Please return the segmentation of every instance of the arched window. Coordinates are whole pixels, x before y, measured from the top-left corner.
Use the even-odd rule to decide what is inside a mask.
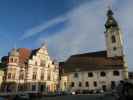
[[[20,73],[19,79],[22,80],[24,79],[24,72],[22,70]]]
[[[51,80],[50,72],[47,76],[47,80]]]
[[[97,82],[95,80],[93,84],[95,88],[96,86],[97,88]]]
[[[82,87],[82,82],[79,82],[79,87]]]
[[[37,60],[35,63],[36,67],[37,65]]]
[[[114,52],[117,48],[115,47],[113,47]]]
[[[89,87],[89,82],[87,80],[85,83],[86,88],[87,87]]]
[[[11,79],[11,73],[8,73],[8,77],[7,75],[8,79]]]
[[[106,73],[105,72],[101,72],[100,74],[102,77],[106,76]]]
[[[33,74],[32,79],[35,80],[36,80],[37,73],[35,72],[33,72]]]
[[[113,75],[115,76],[119,76],[120,75],[119,71],[113,71]]]
[[[91,72],[89,72],[88,75],[88,77],[93,77],[93,73]]]
[[[13,62],[13,58],[10,58],[10,62],[12,63]]]
[[[114,35],[112,35],[111,39],[113,44],[114,43],[116,42],[116,39]]]
[[[44,80],[44,74],[45,73],[41,72],[41,80]]]
[[[74,87],[75,85],[75,83],[73,81],[71,84],[71,87]]]
[[[15,73],[12,74],[12,79],[15,79]]]
[[[17,57],[14,62],[17,63]]]
[[[76,73],[78,72],[74,73],[74,77],[77,78],[78,78],[78,73]]]

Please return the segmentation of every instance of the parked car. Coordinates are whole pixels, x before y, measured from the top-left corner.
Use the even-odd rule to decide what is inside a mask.
[[[0,100],[6,100],[6,98],[2,97],[0,97]]]
[[[27,94],[19,94],[15,96],[14,100],[30,100],[30,96]]]

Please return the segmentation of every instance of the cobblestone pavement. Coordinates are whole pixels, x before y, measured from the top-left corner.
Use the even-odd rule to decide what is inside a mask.
[[[114,97],[109,95],[105,96],[99,95],[66,95],[68,96],[63,96],[49,97],[45,97],[33,99],[34,100],[115,100],[115,98]]]

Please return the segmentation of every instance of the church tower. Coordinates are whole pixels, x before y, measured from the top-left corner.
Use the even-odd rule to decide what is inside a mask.
[[[111,9],[110,8],[107,12],[107,20],[105,24],[106,31],[105,32],[106,45],[107,49],[107,57],[110,57],[123,56],[123,44],[122,33],[121,33],[117,22],[113,16],[113,13]]]
[[[113,12],[110,8],[107,12],[107,20],[105,24],[106,31],[105,32],[106,45],[107,49],[107,57],[118,57],[122,56],[123,57],[123,61],[124,65],[123,63],[124,68],[123,69],[123,73],[124,79],[126,79],[127,81],[128,77],[128,67],[127,63],[125,59],[125,56],[123,50],[123,37],[118,24],[114,17],[113,16],[114,13]]]

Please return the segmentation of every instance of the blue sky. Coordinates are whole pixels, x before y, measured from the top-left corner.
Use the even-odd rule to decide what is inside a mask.
[[[64,60],[68,58],[72,54],[88,52],[97,51],[106,49],[105,45],[104,30],[104,24],[106,20],[106,12],[109,5],[111,6],[114,11],[116,18],[119,24],[124,36],[124,45],[125,53],[127,57],[129,66],[129,70],[133,70],[132,55],[133,45],[132,47],[133,37],[133,24],[132,20],[133,16],[132,12],[133,8],[133,0],[0,0],[0,37],[1,35],[0,42],[0,56],[8,55],[8,53],[14,46],[16,43],[17,48],[24,47],[33,49],[39,47],[42,42],[46,41],[49,51],[50,56],[54,59],[58,59],[58,61]]]

